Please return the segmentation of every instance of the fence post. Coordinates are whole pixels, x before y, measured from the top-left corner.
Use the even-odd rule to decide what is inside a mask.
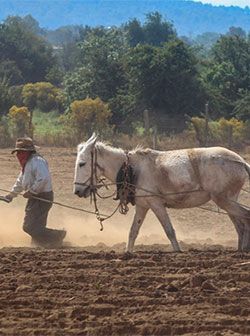
[[[34,135],[33,128],[33,110],[31,107],[30,114],[28,129],[29,135],[32,139]]]

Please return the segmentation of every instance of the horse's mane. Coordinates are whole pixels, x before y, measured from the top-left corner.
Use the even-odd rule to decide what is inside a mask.
[[[133,155],[138,155],[142,156],[151,155],[157,155],[159,152],[155,150],[148,148],[144,148],[143,146],[139,145],[138,145],[133,149],[128,152]],[[119,153],[124,153],[125,151],[124,149],[120,148],[114,147],[105,142],[97,142],[96,145],[97,150],[104,149],[114,152]]]
[[[110,151],[114,153],[121,154],[128,152],[133,155],[145,156],[149,155],[154,156],[159,154],[159,151],[149,148],[145,148],[141,145],[137,145],[134,149],[127,151],[121,148],[117,147],[115,147],[106,142],[102,141],[98,141],[95,146],[95,147],[100,153],[101,155],[102,150],[105,150]],[[84,143],[82,143],[77,146],[78,153],[84,145]]]
[[[118,153],[124,153],[124,150],[121,148],[114,147],[105,142],[97,142],[95,146],[97,150],[106,149],[106,150]]]
[[[142,155],[140,156],[151,155],[155,155],[159,153],[159,152],[150,148],[144,148],[141,146],[137,146],[136,148],[131,151],[130,152],[130,153],[135,154]]]

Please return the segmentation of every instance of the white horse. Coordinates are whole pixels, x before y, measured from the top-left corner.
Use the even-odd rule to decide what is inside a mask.
[[[132,167],[136,176],[135,205],[135,213],[132,225],[130,229],[126,251],[132,252],[136,238],[148,210],[152,210],[159,220],[175,252],[180,250],[176,235],[167,212],[165,208],[186,208],[197,207],[211,200],[227,212],[236,229],[238,236],[238,251],[250,251],[250,210],[237,203],[238,196],[245,182],[250,176],[250,165],[239,155],[227,149],[219,147],[189,149],[166,151],[159,151],[148,149],[136,149],[127,153],[122,149],[115,148],[96,141],[97,139],[94,133],[88,141],[79,145],[75,168],[74,193],[80,197],[88,197],[90,193],[91,183],[96,184],[99,177],[104,176],[114,183],[122,165],[126,162]],[[95,160],[95,174],[93,174],[93,156]]]

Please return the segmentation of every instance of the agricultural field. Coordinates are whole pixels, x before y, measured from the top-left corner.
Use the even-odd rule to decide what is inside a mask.
[[[21,196],[10,204],[0,203],[0,262],[0,335],[125,335],[197,335],[201,336],[242,335],[250,335],[250,253],[236,253],[236,234],[233,226],[226,216],[218,212],[216,207],[212,203],[206,206],[214,212],[199,209],[177,210],[169,211],[179,241],[184,252],[180,254],[173,253],[160,225],[150,212],[139,234],[134,254],[124,254],[125,244],[133,215],[132,206],[126,216],[117,214],[104,224],[103,232],[94,216],[55,205],[52,209],[49,220],[49,226],[67,229],[65,248],[55,250],[31,249],[29,237],[22,231],[22,219],[24,211],[25,201]],[[48,160],[52,174],[56,201],[65,204],[93,211],[93,205],[89,204],[89,200],[79,199],[72,194],[73,185],[74,165],[76,150],[67,148],[41,148],[41,152]],[[10,189],[19,171],[18,163],[10,153],[10,149],[0,149],[0,189]],[[116,202],[111,199],[99,201],[100,209],[103,213],[110,214],[116,206]],[[240,202],[250,206],[250,195],[243,191]],[[250,154],[242,154],[246,159],[250,163]],[[244,188],[249,191],[249,184]]]

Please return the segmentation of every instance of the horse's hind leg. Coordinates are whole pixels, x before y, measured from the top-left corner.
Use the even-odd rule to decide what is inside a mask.
[[[250,251],[250,211],[239,204],[236,201],[225,198],[220,195],[212,195],[212,198],[217,205],[221,208],[227,211],[235,226],[236,230],[237,231],[239,240],[238,241],[238,249],[241,251]]]
[[[242,247],[243,238],[244,234],[244,224],[236,217],[229,214],[229,217],[233,223],[235,227],[236,231],[238,235],[238,250],[241,251]]]
[[[162,204],[155,204],[152,206],[151,204],[151,208],[159,220],[167,236],[170,241],[175,252],[180,252],[181,250],[177,241],[175,231],[172,225],[169,217],[165,208]]]
[[[245,224],[244,233],[243,237],[241,250],[243,251],[247,251],[250,252],[250,220],[248,224]]]
[[[136,205],[136,210],[131,228],[130,229],[129,235],[128,242],[126,249],[127,252],[132,252],[133,250],[134,244],[139,232],[141,226],[143,222],[145,217],[148,210],[148,208],[146,208]]]

